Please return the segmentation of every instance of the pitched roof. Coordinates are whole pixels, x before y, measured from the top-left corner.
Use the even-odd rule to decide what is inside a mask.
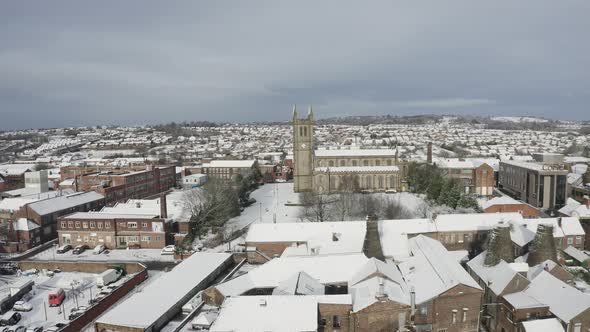
[[[419,235],[409,240],[412,257],[398,265],[404,278],[410,286],[414,286],[416,293],[416,303],[422,303],[443,293],[458,285],[463,285],[480,290],[482,289],[477,283],[449,253],[440,242],[423,235]]]
[[[100,200],[104,198],[104,196],[98,193],[91,191],[92,192],[87,192],[71,194],[43,200],[35,202],[29,204],[29,207],[40,215],[45,215],[64,210],[85,204],[93,202]]]
[[[561,281],[546,271],[542,271],[537,277],[533,279],[528,287],[523,291],[528,295],[543,303],[549,305],[551,312],[561,320],[567,323],[584,311],[590,308],[590,296],[585,294]]]

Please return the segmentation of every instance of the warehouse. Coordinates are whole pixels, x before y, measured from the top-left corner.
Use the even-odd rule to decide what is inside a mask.
[[[96,331],[103,332],[121,332],[158,331],[170,320],[179,313],[183,305],[201,290],[209,286],[215,278],[232,265],[232,258],[230,254],[216,253],[195,253],[173,269],[147,286],[140,292],[135,294],[99,318],[96,323]]]

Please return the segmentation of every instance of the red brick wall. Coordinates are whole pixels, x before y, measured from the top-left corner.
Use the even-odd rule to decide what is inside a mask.
[[[491,206],[485,209],[484,208],[484,213],[510,212],[517,213],[521,213],[524,218],[538,218],[540,214],[539,210],[527,204],[515,204],[497,205]]]

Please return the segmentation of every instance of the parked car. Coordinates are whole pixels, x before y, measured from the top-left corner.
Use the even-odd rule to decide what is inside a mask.
[[[100,254],[106,250],[106,248],[104,244],[100,244],[96,246],[93,251],[93,254]]]
[[[48,301],[50,306],[60,306],[63,301],[65,298],[65,292],[62,288],[57,288],[49,293],[48,297]]]
[[[11,326],[16,324],[20,321],[22,317],[20,313],[16,312],[12,312],[8,311],[10,312],[5,313],[0,320],[0,326],[6,326],[10,325]]]
[[[163,255],[173,255],[175,252],[175,246],[173,245],[169,245],[162,248],[161,253]]]
[[[55,332],[59,331],[69,324],[65,322],[59,322],[47,328],[46,327],[45,332]]]
[[[67,252],[71,250],[72,250],[72,246],[68,244],[61,246],[55,251],[59,254],[62,254]]]
[[[82,311],[75,311],[71,312],[69,316],[68,317],[68,318],[70,321],[75,319],[80,316],[85,312]]]
[[[14,311],[30,311],[33,309],[32,305],[24,301],[18,301],[14,303],[13,308]]]
[[[75,247],[72,253],[78,255],[82,253],[89,248],[87,245],[80,245]]]
[[[36,326],[38,327],[30,327],[26,329],[26,332],[43,332],[43,328],[40,326]]]

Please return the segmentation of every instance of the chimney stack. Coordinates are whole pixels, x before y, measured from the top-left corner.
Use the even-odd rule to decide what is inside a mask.
[[[557,263],[557,252],[554,238],[553,233],[553,225],[539,224],[536,232],[535,237],[530,245],[528,257],[527,262],[529,266],[535,266],[544,262],[547,260],[551,260]]]
[[[160,196],[160,218],[164,218],[164,219],[168,218],[167,211],[167,204],[166,195],[164,194]]]
[[[498,223],[490,233],[488,239],[486,256],[484,262],[484,266],[496,266],[502,259],[508,263],[514,262],[514,256],[512,248],[512,242],[510,236],[510,225],[507,223]]]
[[[366,231],[363,248],[363,253],[369,258],[373,257],[382,261],[386,260],[385,259],[380,242],[380,238],[378,226],[378,220],[376,215],[371,214],[366,217]]]

